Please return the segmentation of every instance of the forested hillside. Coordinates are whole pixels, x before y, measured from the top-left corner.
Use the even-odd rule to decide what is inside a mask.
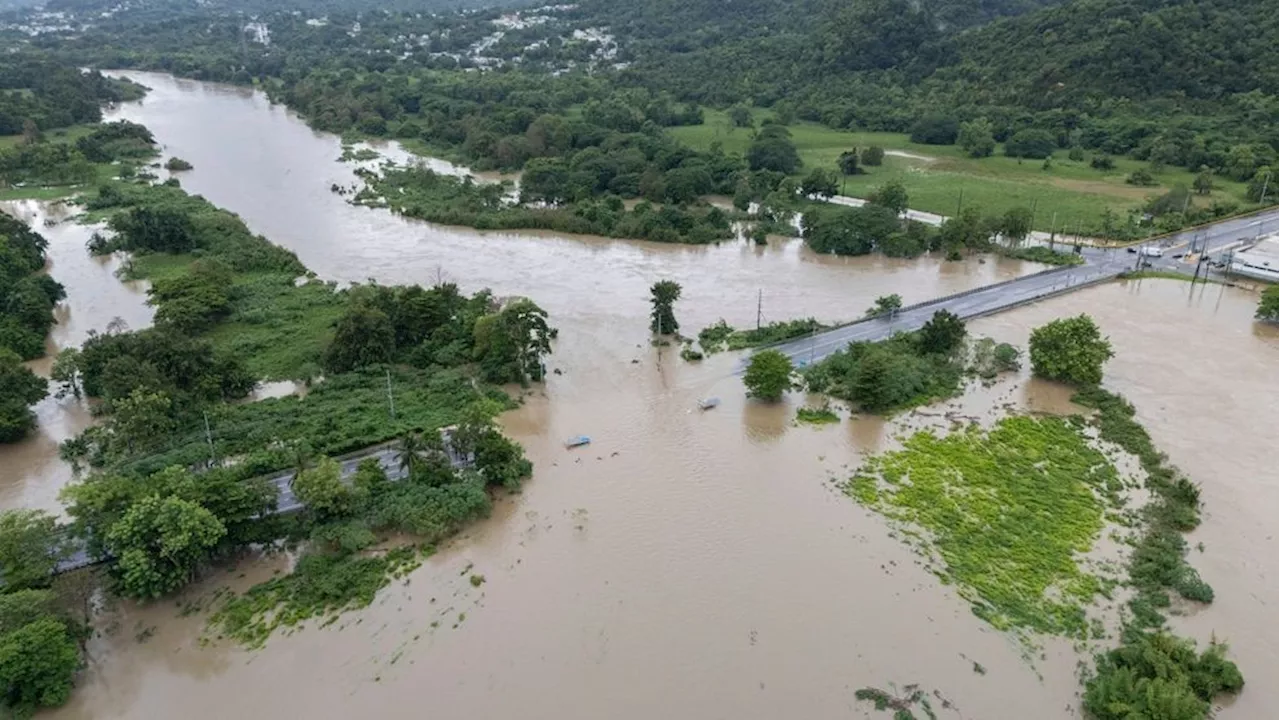
[[[1000,100],[1036,107],[1051,107],[1073,103],[1104,104],[1108,99],[1136,101],[1181,95],[1192,100],[1223,100],[1240,93],[1274,93],[1277,83],[1277,5],[1273,2],[1242,2],[1238,0],[1201,0],[1174,2],[1167,0],[1079,0],[1025,17],[1000,21],[956,39],[959,62],[937,73],[940,79],[990,87]]]
[[[585,0],[578,4],[436,13],[354,3],[271,9],[246,2],[204,4],[151,0],[110,15],[73,10],[33,38],[9,36],[11,49],[42,52],[67,64],[152,69],[200,79],[256,84],[325,131],[407,140],[419,151],[457,159],[476,169],[531,170],[526,178],[550,178],[556,202],[642,197],[677,205],[710,192],[767,195],[741,175],[763,169],[799,180],[798,172],[836,172],[834,159],[852,145],[890,143],[900,154],[875,173],[856,165],[839,169],[864,197],[872,189],[853,176],[906,182],[919,209],[954,214],[966,186],[983,213],[1040,207],[1039,228],[1053,224],[1056,212],[1079,229],[1130,240],[1156,216],[1163,230],[1233,213],[1275,188],[1277,9],[1269,0],[925,0]],[[759,122],[803,126],[793,139],[808,154],[763,162],[746,157]],[[902,150],[931,162],[932,180],[901,167]],[[642,238],[703,220],[690,216],[624,235]],[[420,198],[414,212],[443,218],[439,200]],[[791,145],[791,133],[763,144]],[[97,0],[62,0],[70,9]],[[715,238],[719,228],[694,235]]]

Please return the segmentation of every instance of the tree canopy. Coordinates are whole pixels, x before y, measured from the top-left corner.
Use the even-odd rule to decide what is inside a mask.
[[[781,399],[782,395],[793,387],[793,365],[789,357],[776,350],[763,350],[752,355],[743,377],[743,382],[750,396],[764,401],[773,402]]]
[[[1102,381],[1103,366],[1114,354],[1108,339],[1104,337],[1091,317],[1083,315],[1055,320],[1034,330],[1031,335],[1029,345],[1029,355],[1034,374],[1049,379],[1081,385],[1096,385]]]

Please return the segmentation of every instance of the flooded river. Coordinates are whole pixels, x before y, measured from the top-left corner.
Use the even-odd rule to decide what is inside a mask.
[[[85,248],[93,228],[66,220],[75,211],[60,204],[29,200],[0,202],[0,210],[25,221],[48,240],[47,271],[65,286],[67,297],[55,310],[56,323],[47,342],[47,356],[28,364],[38,373],[47,377],[54,356],[62,348],[80,346],[92,331],[101,332],[114,323],[118,328],[137,329],[150,325],[153,312],[146,302],[146,283],[120,281],[116,275],[123,260],[118,257],[92,257]],[[82,431],[92,421],[87,403],[72,397],[58,398],[51,395],[34,407],[39,423],[32,435],[22,442],[0,447],[0,508],[33,507],[60,514],[63,508],[57,499],[58,491],[72,479],[71,467],[57,458],[58,444]]]
[[[202,617],[179,618],[174,604],[121,608],[114,631],[92,642],[90,669],[68,705],[50,716],[63,718],[382,717],[541,717],[867,718],[870,707],[853,699],[859,687],[917,684],[955,704],[939,716],[974,718],[1076,717],[1076,657],[1064,643],[1047,643],[1045,659],[1030,667],[1012,641],[982,623],[871,515],[829,487],[913,419],[846,419],[837,427],[797,427],[792,419],[802,396],[771,408],[745,401],[729,354],[694,365],[647,345],[647,286],[666,277],[685,287],[676,312],[687,334],[722,317],[735,325],[805,316],[834,321],[859,316],[878,295],[898,292],[908,303],[1030,272],[1037,266],[1013,261],[950,263],[817,257],[795,242],[688,247],[526,233],[485,233],[404,221],[384,211],[350,207],[328,187],[353,180],[335,137],[314,133],[288,112],[247,91],[138,73],[152,94],[114,114],[146,124],[170,153],[193,162],[183,186],[241,215],[250,227],[296,252],[323,279],[428,283],[442,274],[468,288],[534,297],[562,330],[550,366],[562,371],[502,419],[507,431],[524,444],[537,469],[525,489],[375,602],[332,627],[273,638],[261,652],[199,641]],[[1107,383],[1130,396],[1170,457],[1206,485],[1205,552],[1192,558],[1220,596],[1213,608],[1182,620],[1188,633],[1229,637],[1251,685],[1230,713],[1240,717],[1275,716],[1276,337],[1252,325],[1253,294],[1218,287],[1190,296],[1184,283],[1147,281],[1104,286],[974,323],[974,331],[1024,344],[1031,326],[1063,313],[1091,312],[1117,344]],[[947,404],[957,412],[984,414],[997,402],[1046,411],[1066,408],[1066,391],[1023,376]],[[193,590],[192,595],[270,575],[270,563],[248,563]],[[570,453],[560,442],[580,432],[593,436],[593,445]],[[714,393],[725,400],[714,412],[697,412],[696,399]],[[478,589],[466,581],[470,566],[487,580]]]

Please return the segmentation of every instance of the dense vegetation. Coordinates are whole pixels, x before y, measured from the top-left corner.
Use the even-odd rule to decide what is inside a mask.
[[[94,125],[89,129],[79,129],[73,134],[60,131],[51,138],[24,136],[21,141],[9,147],[0,146],[0,189],[7,188],[6,194],[21,195],[36,189],[50,190],[53,195],[67,194],[77,187],[117,175],[130,176],[139,173],[138,166],[154,154],[154,141],[149,131],[140,125],[124,121]]]
[[[936,571],[953,581],[976,615],[1000,629],[1088,638],[1101,630],[1090,626],[1084,608],[1110,592],[1116,581],[1083,567],[1076,554],[1095,543],[1104,526],[1104,512],[1118,505],[1123,484],[1115,469],[1070,422],[1055,418],[1010,417],[988,431],[972,428],[939,437],[926,430],[909,437],[902,449],[868,460],[845,488],[853,499],[897,522],[926,530],[922,544],[941,567]]]
[[[1261,294],[1255,314],[1255,318],[1262,321],[1274,323],[1280,318],[1280,294],[1276,285],[1269,285]]]
[[[40,708],[61,705],[70,695],[75,675],[82,665],[81,643],[88,635],[84,617],[77,613],[71,593],[65,592],[66,582],[56,590],[51,589],[53,566],[65,552],[54,518],[43,512],[27,510],[11,510],[0,513],[0,563],[5,581],[0,590],[0,709],[6,716],[27,717]]]
[[[400,138],[414,147],[459,158],[478,168],[525,169],[537,185],[545,177],[569,205],[609,193],[677,205],[705,192],[732,193],[742,168],[796,173],[802,158],[774,134],[798,121],[839,129],[899,133],[990,165],[988,176],[1015,172],[1013,160],[1049,158],[1079,166],[1061,185],[1089,194],[1088,168],[1116,168],[1115,157],[1152,177],[1178,166],[1207,194],[1216,182],[1247,184],[1246,197],[1191,203],[1197,213],[1223,214],[1243,200],[1258,202],[1267,177],[1275,178],[1275,34],[1235,32],[1230,28],[1274,26],[1277,10],[1265,1],[1075,0],[1066,3],[876,0],[849,5],[798,0],[758,0],[729,8],[711,0],[689,3],[592,1],[580,5],[525,11],[516,25],[496,11],[427,15],[390,9],[355,13],[344,7],[323,16],[265,8],[257,20],[271,30],[266,43],[229,8],[158,5],[126,9],[68,32],[48,32],[33,42],[58,55],[96,66],[152,68],[204,79],[256,82],[324,130]],[[739,153],[715,153],[710,141],[702,152],[678,151],[662,129],[697,126],[708,118],[704,105],[729,109],[730,132],[752,139]],[[1141,215],[1104,222],[1097,202],[1087,219],[1084,204],[1070,212],[1093,232],[1129,236],[1140,232]],[[1174,203],[1163,203],[1162,228],[1192,222]],[[755,130],[757,109],[766,107],[780,124]],[[832,156],[821,169],[857,171]],[[1036,217],[1036,226],[1053,225],[1050,212]],[[1000,212],[1011,206],[992,194]],[[1138,207],[1127,194],[1123,208]]]
[[[1034,330],[1030,337],[1029,354],[1033,372],[1037,375],[1048,379],[1089,386],[1102,383],[1102,366],[1114,355],[1109,340],[1103,336],[1091,317],[1083,314],[1075,317],[1055,320]]]
[[[722,319],[715,324],[701,330],[698,335],[698,343],[704,353],[711,354],[725,350],[732,351],[774,344],[816,333],[829,327],[812,318],[802,320],[780,321],[766,324],[754,329],[738,330],[729,325]]]
[[[43,272],[47,245],[46,239],[19,220],[0,212],[0,306],[4,311],[0,318],[0,347],[7,348],[27,360],[44,355],[46,336],[55,321],[52,314],[53,306],[66,295],[63,287]]]
[[[537,198],[538,206],[528,206],[505,200],[506,189],[500,184],[478,184],[470,180],[437,173],[422,167],[388,169],[380,176],[369,178],[369,184],[356,196],[356,202],[387,207],[402,215],[445,224],[465,225],[481,229],[537,229],[659,241],[704,244],[732,237],[728,217],[722,210],[705,205],[655,205],[644,200],[628,211],[620,195],[608,194],[594,200],[589,192],[580,196],[567,195],[552,187],[546,176],[554,173],[568,178],[571,173],[552,168],[526,170],[520,196],[526,200]],[[582,198],[571,202],[570,197]]]
[[[974,613],[1000,628],[1100,638],[1103,624],[1085,614],[1097,597],[1109,598],[1121,578],[1083,569],[1075,558],[1093,545],[1109,520],[1133,529],[1126,584],[1131,588],[1118,647],[1099,654],[1085,686],[1084,709],[1096,719],[1165,718],[1204,720],[1217,694],[1239,692],[1245,681],[1220,642],[1198,654],[1190,641],[1169,635],[1164,614],[1172,604],[1172,593],[1194,602],[1211,603],[1214,592],[1187,562],[1184,534],[1199,525],[1199,487],[1170,465],[1135,418],[1135,408],[1122,398],[1099,387],[1102,363],[1111,355],[1089,318],[1083,316],[1037,329],[1032,347],[1073,327],[1094,353],[1077,361],[1061,377],[1080,385],[1073,401],[1097,411],[1090,419],[1013,417],[1002,420],[990,432],[974,428],[939,437],[925,430],[907,439],[903,449],[870,459],[845,486],[850,497],[897,522],[928,533],[906,532],[974,606]],[[1148,501],[1138,513],[1123,510],[1125,484],[1110,461],[1082,430],[1087,421],[1100,439],[1138,458]]]
[[[92,124],[101,121],[101,105],[141,98],[143,89],[131,83],[107,78],[95,71],[81,72],[76,66],[45,57],[21,55],[9,57],[0,69],[0,136],[22,134],[29,139],[35,139],[44,131],[80,124]]]
[[[946,311],[939,311],[917,332],[897,334],[888,340],[876,342],[855,342],[804,370],[803,375],[810,390],[846,400],[869,412],[882,413],[926,403],[930,401],[955,395],[960,389],[965,367],[964,339],[967,331],[959,318]]]
[[[45,337],[54,323],[53,306],[65,296],[63,287],[43,272],[47,240],[20,221],[0,212],[0,310],[0,400],[0,443],[18,441],[34,426],[35,417],[28,407],[47,396],[46,382],[23,365],[22,361],[44,355]]]
[[[777,350],[763,350],[752,355],[743,377],[743,383],[747,390],[749,396],[768,402],[775,402],[781,399],[782,395],[794,386],[792,378],[793,366],[790,358]]]

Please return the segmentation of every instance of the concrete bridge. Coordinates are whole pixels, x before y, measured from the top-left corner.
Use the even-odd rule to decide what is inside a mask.
[[[1198,254],[1212,255],[1231,245],[1276,232],[1279,220],[1276,208],[1264,212],[1230,219],[1153,239],[1146,243],[1166,250],[1161,258],[1143,258],[1137,253],[1119,249],[1080,248],[1084,263],[1076,266],[1054,268],[1019,278],[907,306],[892,315],[865,319],[771,347],[789,356],[794,364],[801,367],[818,361],[856,341],[876,341],[886,339],[896,333],[917,330],[938,311],[946,310],[966,320],[995,313],[1114,279],[1123,273],[1137,269],[1141,260],[1151,261],[1151,269],[1192,273],[1194,266],[1185,262],[1180,251],[1195,248]],[[739,372],[746,368],[743,360]]]

